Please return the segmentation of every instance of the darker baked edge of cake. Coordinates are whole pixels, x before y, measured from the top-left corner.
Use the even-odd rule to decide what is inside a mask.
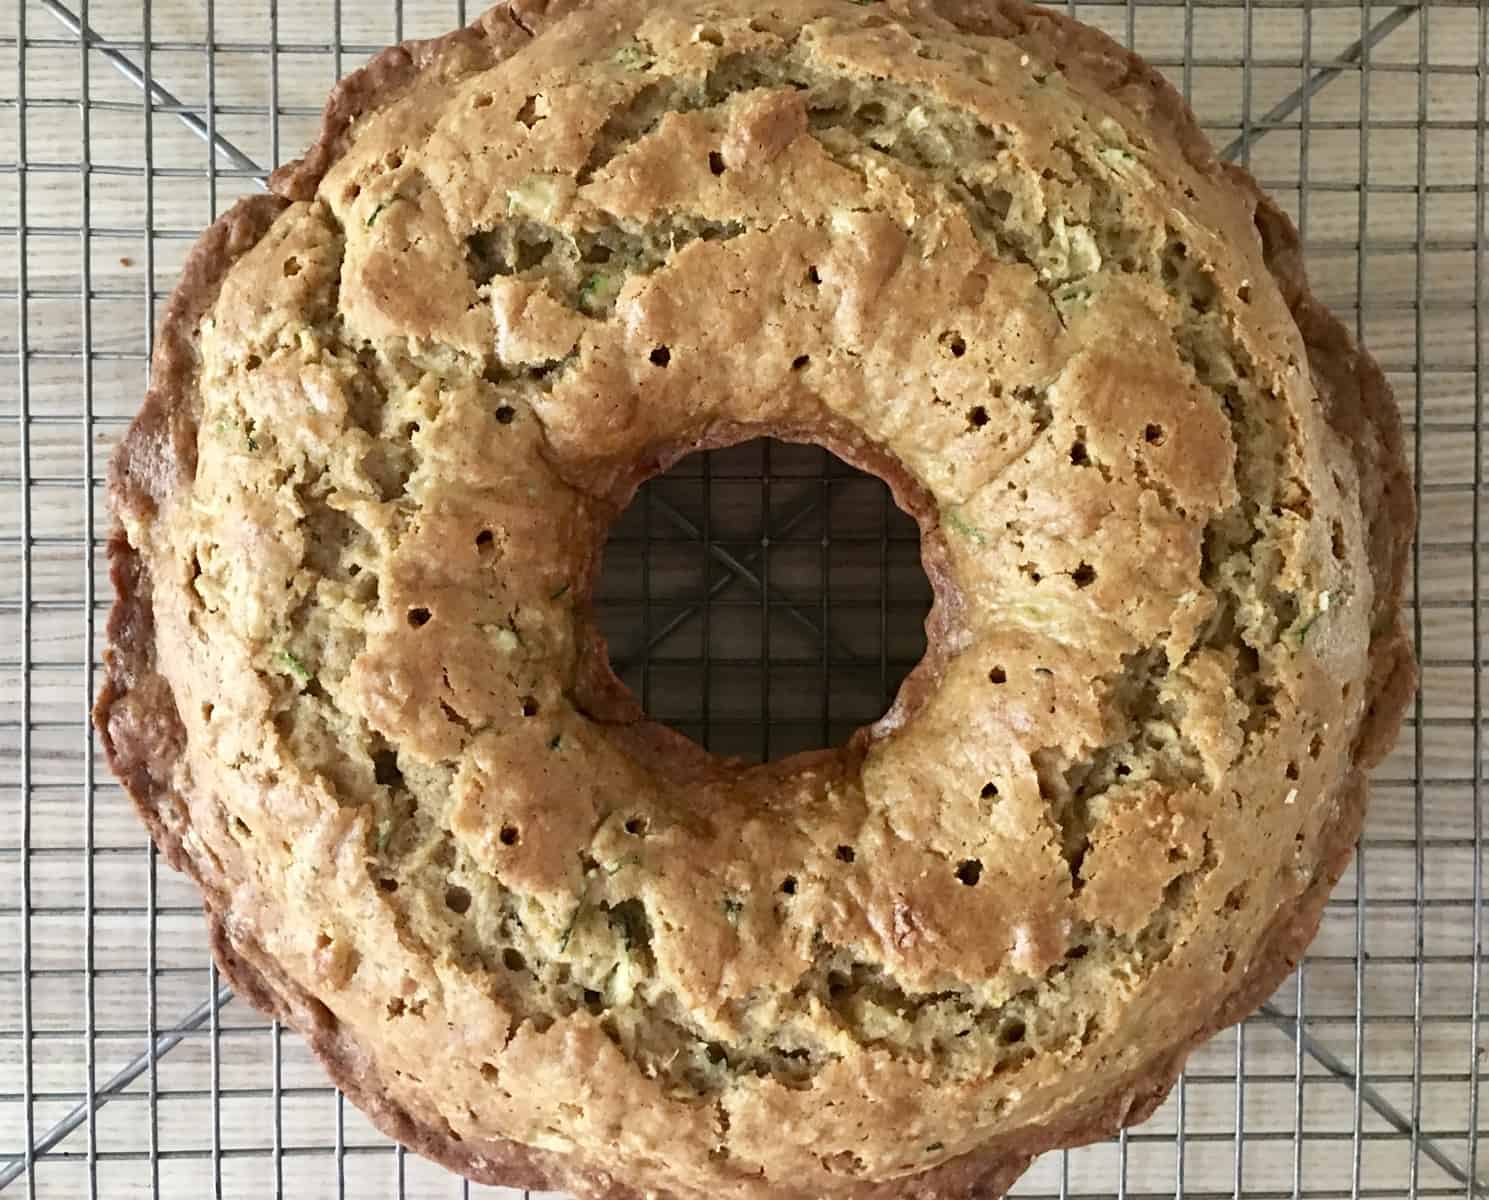
[[[1148,119],[1166,122],[1195,167],[1224,176],[1253,203],[1267,261],[1303,334],[1331,423],[1351,447],[1360,469],[1376,589],[1370,656],[1374,691],[1354,746],[1355,768],[1341,783],[1314,877],[1295,902],[1275,916],[1241,983],[1210,1022],[1182,1044],[1165,1050],[1114,1089],[1049,1124],[1015,1131],[924,1173],[845,1188],[842,1195],[874,1200],[1002,1195],[1039,1153],[1102,1139],[1149,1116],[1168,1095],[1189,1052],[1214,1033],[1248,1014],[1280,985],[1315,934],[1327,897],[1348,863],[1364,819],[1366,770],[1389,750],[1415,683],[1415,662],[1399,609],[1415,513],[1397,409],[1380,369],[1308,290],[1296,230],[1245,170],[1218,162],[1183,100],[1157,71],[1099,31],[1016,0],[938,0],[936,11],[970,31],[1027,34],[1040,28],[1109,92],[1135,92]],[[372,1060],[320,1001],[297,986],[245,935],[235,938],[226,925],[226,896],[182,843],[188,810],[171,781],[185,738],[168,682],[156,672],[151,584],[146,565],[116,524],[107,547],[116,600],[108,621],[105,678],[93,715],[111,768],[123,783],[166,861],[191,876],[203,893],[214,955],[225,978],[248,1003],[298,1030],[336,1084],[383,1132],[417,1152],[483,1183],[567,1190],[600,1200],[638,1200],[640,1193],[599,1166],[509,1141],[465,1142],[450,1130],[421,1123],[386,1096]],[[536,34],[576,1],[514,0],[445,37],[392,47],[338,84],[328,102],[319,139],[303,158],[273,172],[270,195],[242,200],[201,236],[166,311],[152,361],[152,386],[110,465],[110,503],[114,510],[140,509],[144,517],[195,469],[195,329],[233,263],[253,246],[290,201],[312,198],[324,174],[346,149],[356,119],[397,99],[426,70],[457,52],[491,64]]]

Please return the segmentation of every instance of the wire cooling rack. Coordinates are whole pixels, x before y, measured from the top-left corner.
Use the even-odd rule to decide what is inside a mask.
[[[297,1040],[234,1001],[209,962],[196,895],[158,861],[101,760],[87,725],[107,604],[101,477],[109,451],[141,398],[154,321],[190,242],[215,213],[308,141],[329,84],[389,41],[444,32],[469,14],[452,0],[145,0],[0,0],[0,812],[0,1193],[41,1197],[517,1196],[467,1185],[386,1142],[332,1088]],[[1486,16],[1484,5],[1111,0],[1068,7],[1143,52],[1189,95],[1218,146],[1252,168],[1301,224],[1316,286],[1388,369],[1407,423],[1422,517],[1411,597],[1423,681],[1399,748],[1379,771],[1364,845],[1304,965],[1257,1016],[1198,1051],[1176,1093],[1152,1120],[1111,1143],[1047,1157],[1019,1185],[1017,1196],[1484,1197],[1484,1123],[1481,502],[1483,458]],[[834,742],[881,710],[924,644],[919,625],[928,599],[913,528],[878,485],[816,449],[757,443],[689,460],[651,486],[614,532],[600,593],[616,663],[653,713],[722,751],[761,758]]]

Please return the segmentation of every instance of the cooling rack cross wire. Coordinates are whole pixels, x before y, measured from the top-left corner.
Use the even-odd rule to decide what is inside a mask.
[[[308,139],[328,84],[388,42],[437,33],[469,18],[465,3],[215,0],[0,0],[15,86],[0,102],[14,117],[0,151],[10,199],[1,215],[0,303],[11,309],[0,413],[6,432],[0,478],[0,673],[16,697],[0,725],[0,890],[0,1056],[0,1192],[17,1185],[29,1196],[179,1196],[287,1194],[434,1196],[502,1194],[461,1183],[390,1146],[330,1089],[293,1037],[237,1006],[205,956],[194,898],[159,866],[99,763],[86,723],[108,590],[103,571],[101,477],[107,453],[138,401],[159,305],[195,232],[237,194],[264,187],[268,169]],[[1355,866],[1331,902],[1320,938],[1293,979],[1250,1021],[1202,1049],[1155,1120],[1103,1146],[1051,1156],[1020,1183],[1017,1196],[1486,1196],[1479,1157],[1483,1071],[1482,546],[1486,53],[1489,13],[1471,2],[1380,6],[1346,0],[1104,0],[1060,5],[1138,49],[1182,87],[1225,156],[1247,165],[1298,219],[1316,284],[1387,368],[1408,426],[1423,525],[1413,563],[1412,623],[1424,676],[1401,747],[1377,775],[1374,808]],[[883,708],[918,655],[925,594],[914,532],[882,488],[819,450],[762,443],[704,456],[649,484],[612,539],[613,662],[649,708],[713,747],[761,759],[835,741]]]

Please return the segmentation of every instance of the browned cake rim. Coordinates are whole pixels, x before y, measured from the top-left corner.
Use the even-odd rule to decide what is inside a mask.
[[[1185,104],[1160,75],[1102,33],[1015,0],[955,0],[944,14],[973,29],[994,20],[1020,28],[1049,22],[1069,57],[1080,61],[1107,90],[1147,92],[1151,118],[1168,124],[1193,165],[1224,178],[1253,204],[1268,263],[1303,335],[1330,423],[1352,449],[1363,478],[1374,481],[1375,510],[1366,514],[1376,599],[1371,644],[1372,699],[1354,748],[1354,770],[1341,784],[1338,818],[1323,834],[1318,870],[1295,904],[1274,916],[1252,970],[1194,1038],[1164,1051],[1096,1102],[1067,1112],[1056,1123],[1017,1131],[918,1176],[880,1183],[862,1182],[848,1194],[865,1197],[1001,1195],[1038,1152],[1097,1140],[1149,1115],[1165,1097],[1190,1049],[1210,1034],[1247,1014],[1279,985],[1316,932],[1325,900],[1347,864],[1364,815],[1364,771],[1388,749],[1415,681],[1411,647],[1399,615],[1414,509],[1397,410],[1381,370],[1308,291],[1296,230],[1243,169],[1218,163]],[[184,805],[171,781],[185,742],[169,684],[156,670],[151,580],[144,561],[116,528],[108,547],[117,600],[109,619],[104,684],[94,713],[106,753],[168,862],[193,877],[204,893],[214,953],[226,979],[252,1005],[294,1027],[320,1056],[336,1084],[390,1137],[478,1181],[620,1198],[640,1195],[596,1165],[509,1141],[463,1142],[448,1130],[420,1124],[387,1097],[371,1058],[319,1001],[291,982],[251,941],[228,936],[224,886],[188,853],[159,812]],[[363,116],[396,101],[417,77],[460,56],[487,67],[539,33],[575,3],[514,0],[446,37],[389,48],[339,84],[328,102],[319,139],[305,157],[274,172],[270,195],[242,200],[205,232],[193,250],[166,311],[154,351],[150,392],[112,462],[111,501],[158,502],[195,471],[195,330],[232,265],[253,247],[289,202],[312,198],[322,178],[350,144],[352,126]]]

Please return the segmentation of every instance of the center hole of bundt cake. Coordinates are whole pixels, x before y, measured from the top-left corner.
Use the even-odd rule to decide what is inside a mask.
[[[759,762],[840,744],[888,710],[903,680],[926,650],[925,621],[932,602],[916,522],[896,505],[885,482],[851,466],[822,447],[761,439],[689,456],[644,484],[610,532],[593,601],[615,673],[634,691],[649,716],[721,755]]]

